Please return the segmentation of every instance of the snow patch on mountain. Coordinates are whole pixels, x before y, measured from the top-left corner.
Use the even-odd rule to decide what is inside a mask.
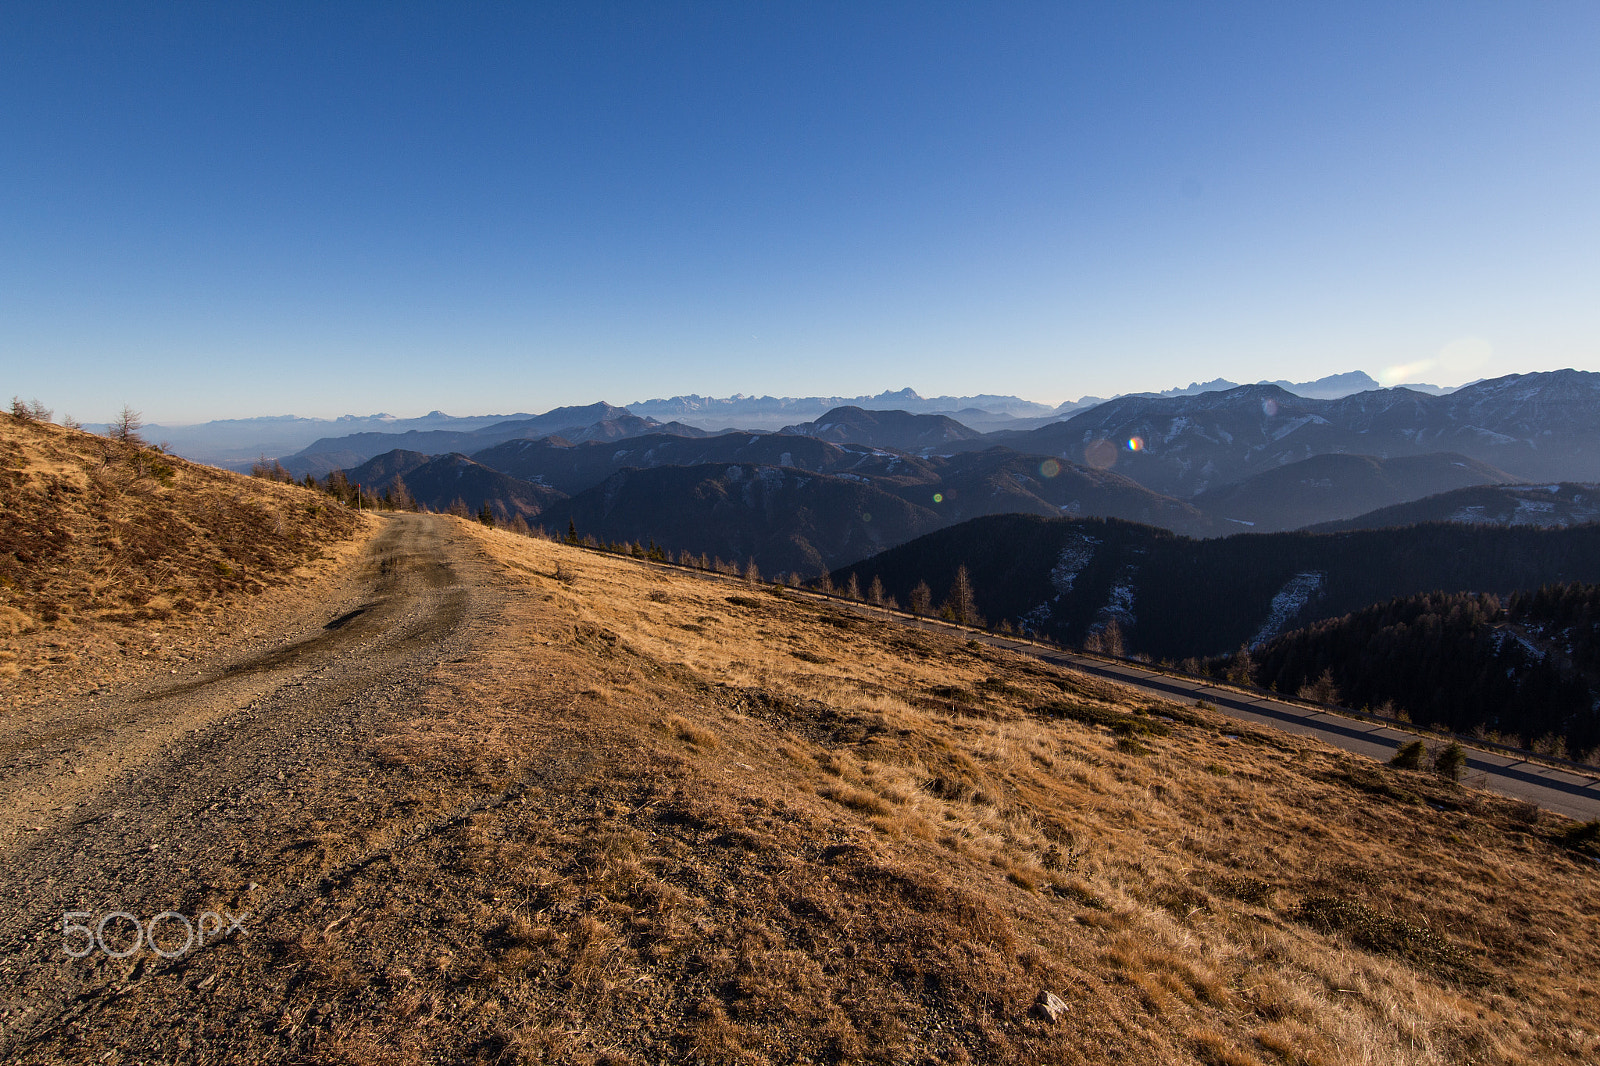
[[[1266,620],[1249,642],[1250,648],[1259,647],[1281,632],[1286,623],[1298,613],[1315,593],[1321,588],[1325,580],[1325,574],[1320,571],[1304,571],[1291,577],[1273,598]]]
[[[1102,542],[1098,539],[1077,531],[1062,549],[1050,573],[1051,584],[1061,596],[1070,593],[1077,577],[1093,558],[1096,549]]]

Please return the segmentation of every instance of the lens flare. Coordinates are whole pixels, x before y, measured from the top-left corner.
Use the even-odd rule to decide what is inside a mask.
[[[1277,416],[1279,410],[1279,406],[1275,400],[1269,398],[1262,401],[1261,407],[1264,414],[1267,418],[1272,418]]]
[[[1085,463],[1092,468],[1098,470],[1107,470],[1115,464],[1117,456],[1117,448],[1112,441],[1105,439],[1101,439],[1090,442],[1085,448],[1084,453]]]
[[[1039,469],[1042,476],[1046,478],[1053,478],[1059,475],[1061,468],[1060,464],[1054,459],[1046,459],[1040,465]]]
[[[943,493],[935,493],[932,498],[934,503],[942,503],[944,499]]]
[[[1144,449],[1144,442],[1141,436],[1132,436],[1127,443],[1127,448],[1132,452],[1138,452]]]

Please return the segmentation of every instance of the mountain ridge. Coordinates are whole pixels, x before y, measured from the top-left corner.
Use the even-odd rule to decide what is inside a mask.
[[[1121,397],[1036,430],[990,435],[987,442],[1118,470],[1152,489],[1179,498],[1240,480],[1266,468],[1329,452],[1368,454],[1384,458],[1453,450],[1527,480],[1600,480],[1600,374],[1567,370],[1480,381],[1443,397],[1399,388],[1360,393],[1334,400],[1307,399],[1267,383],[1189,397]]]

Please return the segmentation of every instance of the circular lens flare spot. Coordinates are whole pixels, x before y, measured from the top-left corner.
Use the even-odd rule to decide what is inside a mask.
[[[1115,464],[1118,450],[1112,441],[1105,439],[1100,439],[1090,442],[1085,448],[1084,453],[1085,463],[1092,468],[1098,470],[1105,470],[1110,468]]]
[[[1046,459],[1040,465],[1039,469],[1042,476],[1046,478],[1053,478],[1059,475],[1061,468],[1060,463],[1053,459]]]
[[[939,493],[935,493],[932,498],[934,503],[942,503],[944,499],[943,494]]]
[[[1141,436],[1133,436],[1128,440],[1127,445],[1128,450],[1132,452],[1138,452],[1144,449],[1144,442]]]
[[[1279,409],[1277,402],[1271,399],[1267,399],[1262,402],[1261,407],[1264,414],[1267,418],[1272,418],[1277,416]]]

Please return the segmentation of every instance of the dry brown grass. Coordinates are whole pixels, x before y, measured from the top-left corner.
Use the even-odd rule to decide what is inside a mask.
[[[248,478],[128,444],[45,423],[0,417],[0,677],[19,678],[34,690],[84,659],[127,658],[122,637],[108,632],[138,628],[134,657],[161,656],[188,642],[182,634],[204,630],[266,590],[295,584],[322,570],[372,528],[371,521],[310,490]],[[93,670],[87,661],[77,670],[91,686],[120,671]],[[143,639],[159,628],[167,639]]]
[[[269,1010],[279,1020],[248,1039],[257,1053],[357,1062],[1012,1062],[1288,1064],[1585,1063],[1600,1055],[1596,863],[1554,844],[1559,820],[1288,736],[1153,700],[995,649],[863,621],[829,606],[465,524],[521,593],[469,661],[442,664],[425,699],[356,767],[328,771],[364,783],[343,820],[283,829],[284,839],[318,842],[293,854],[327,872],[315,897],[262,917],[263,938],[226,945],[184,979],[223,975],[203,1000],[155,983],[129,992],[99,1023],[150,1030],[178,1009],[200,1032]],[[1030,1009],[1043,989],[1067,1002],[1066,1017],[1051,1024]]]
[[[0,595],[8,625],[34,626],[78,619],[121,621],[159,620],[214,607],[231,596],[252,593],[287,580],[297,568],[322,557],[328,544],[352,537],[364,525],[357,515],[310,490],[253,480],[143,448],[45,423],[0,418]]]
[[[1585,1062],[1597,1049],[1595,865],[1559,848],[1512,803],[1389,771],[1321,745],[1156,701],[993,649],[867,622],[827,606],[499,533],[483,533],[484,544],[573,635],[566,646],[589,660],[572,674],[601,673],[611,700],[583,716],[604,723],[590,750],[632,753],[590,785],[628,798],[596,821],[642,831],[625,876],[606,885],[620,959],[610,987],[694,978],[677,1053],[766,1062],[798,1026],[832,1034],[809,1049],[821,1057],[1054,1059],[1065,1047],[1086,1061],[1114,1061],[1116,1047],[1141,1062]],[[1027,1018],[1028,1005],[1046,987],[1074,1006],[1064,1031]],[[673,913],[639,914],[645,884],[672,887]],[[698,871],[693,878],[661,876],[679,864]]]

